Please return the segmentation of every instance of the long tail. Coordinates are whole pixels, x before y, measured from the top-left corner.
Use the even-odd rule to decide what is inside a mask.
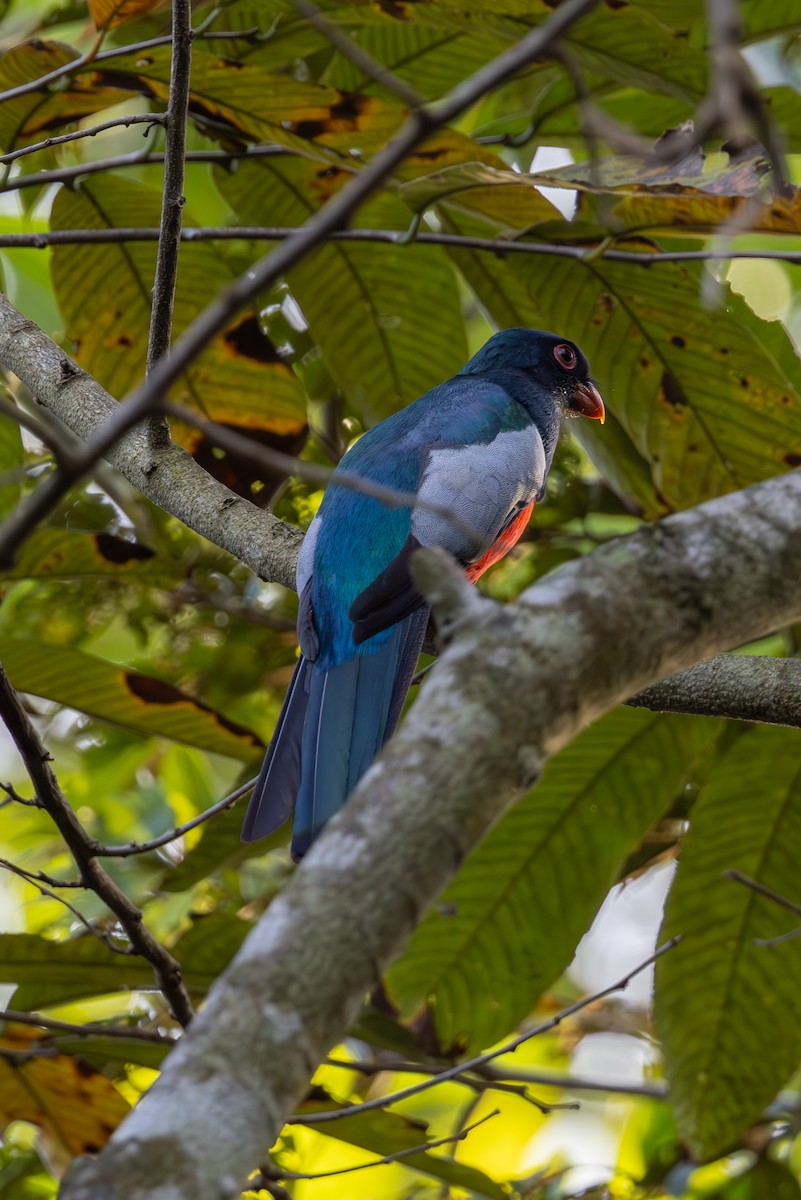
[[[420,609],[395,627],[387,644],[374,654],[359,654],[347,662],[321,672],[303,658],[298,665],[248,810],[243,833],[244,840],[253,840],[273,831],[287,818],[297,795],[292,843],[292,857],[301,858],[332,815],[339,810],[397,724],[424,638],[429,611]]]
[[[281,826],[292,813],[300,783],[301,767],[301,742],[308,701],[308,679],[311,663],[302,655],[295,670],[250,800],[241,835],[243,841],[250,842],[263,838]]]

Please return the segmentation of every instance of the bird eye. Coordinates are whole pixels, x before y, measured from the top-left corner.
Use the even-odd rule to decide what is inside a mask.
[[[556,346],[553,352],[556,359],[560,366],[569,370],[575,368],[577,361],[577,355],[573,348],[569,345],[564,343]]]

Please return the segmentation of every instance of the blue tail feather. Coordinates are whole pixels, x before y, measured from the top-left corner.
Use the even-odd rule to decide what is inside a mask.
[[[301,776],[301,743],[308,701],[308,687],[309,661],[301,656],[297,665],[253,791],[241,834],[243,841],[254,841],[266,836],[281,826],[292,813]]]
[[[245,841],[257,840],[280,826],[295,808],[292,847],[293,858],[300,859],[333,814],[339,810],[396,726],[425,634],[428,612],[422,608],[393,628],[387,641],[374,653],[360,653],[345,662],[324,670],[302,656],[291,684],[250,803],[242,834]]]

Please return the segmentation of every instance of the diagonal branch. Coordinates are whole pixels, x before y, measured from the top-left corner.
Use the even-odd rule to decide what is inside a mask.
[[[598,0],[565,0],[552,15],[518,42],[460,84],[436,105],[417,107],[390,142],[298,231],[236,280],[200,314],[175,345],[170,355],[156,363],[146,380],[136,388],[76,458],[79,471],[85,473],[116,444],[125,433],[146,418],[158,415],[168,388],[242,307],[265,291],[333,232],[347,224],[364,202],[390,177],[395,169],[415,148],[494,88],[501,85],[533,61],[546,55],[554,44]],[[44,482],[2,532],[13,546],[19,543],[28,529],[47,514],[79,476],[59,471]]]
[[[96,893],[117,918],[128,937],[134,952],[141,955],[153,966],[158,985],[177,1020],[186,1027],[193,1015],[191,1001],[182,980],[180,964],[152,935],[142,920],[142,914],[97,861],[92,840],[81,825],[63,793],[49,764],[51,759],[36,730],[21,704],[4,670],[0,664],[0,714],[22,758],[40,804],[53,820],[75,861],[84,884]]]
[[[421,551],[413,564],[416,581],[433,604],[446,647],[402,726],[209,993],[203,1012],[166,1062],[162,1076],[95,1161],[77,1163],[64,1185],[63,1200],[137,1200],[184,1196],[199,1200],[235,1193],[303,1096],[312,1069],[345,1033],[380,972],[400,951],[413,927],[464,858],[513,800],[538,778],[545,758],[570,741],[582,727],[654,680],[801,618],[801,558],[796,550],[801,516],[801,474],[796,472],[732,494],[643,528],[561,568],[527,591],[514,605],[500,606],[478,595],[442,552]]]

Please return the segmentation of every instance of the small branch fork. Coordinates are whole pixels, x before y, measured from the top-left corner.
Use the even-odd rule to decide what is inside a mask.
[[[338,192],[301,229],[237,279],[224,293],[201,313],[175,345],[169,356],[159,359],[145,379],[75,457],[72,471],[58,471],[47,479],[6,523],[3,532],[16,545],[53,507],[69,488],[117,443],[124,434],[145,419],[161,416],[166,392],[204,348],[244,306],[282,277],[288,269],[326,239],[332,232],[341,229],[412,151],[440,128],[448,124],[489,91],[514,76],[516,72],[549,52],[551,46],[598,0],[566,0],[552,15],[518,42],[458,86],[434,106],[421,106],[414,109],[393,140]]]
[[[24,762],[40,805],[54,821],[76,863],[83,884],[95,892],[118,919],[128,938],[134,951],[153,965],[158,985],[180,1025],[187,1026],[193,1015],[191,1001],[182,980],[180,965],[163,945],[155,939],[143,922],[141,913],[97,861],[93,844],[61,790],[50,764],[49,755],[1,665],[0,667],[0,714],[10,733]]]
[[[315,1125],[385,1107],[427,1090],[441,1083],[455,1079],[461,1074],[481,1068],[502,1056],[513,1052],[521,1045],[556,1028],[567,1018],[612,994],[626,990],[631,981],[680,943],[681,937],[677,935],[666,942],[651,955],[614,983],[577,1001],[554,1016],[530,1029],[517,1035],[499,1047],[454,1065],[429,1078],[382,1097],[378,1097],[346,1108],[306,1114],[294,1114],[288,1120],[289,1124]]]
[[[310,1173],[285,1172],[280,1169],[263,1166],[260,1170],[260,1176],[249,1182],[249,1187],[257,1189],[277,1180],[291,1181],[310,1180],[333,1177],[400,1162],[416,1155],[447,1145],[452,1145],[465,1140],[470,1133],[481,1125],[500,1114],[500,1109],[495,1109],[454,1134],[406,1148],[372,1161],[322,1172]]]

